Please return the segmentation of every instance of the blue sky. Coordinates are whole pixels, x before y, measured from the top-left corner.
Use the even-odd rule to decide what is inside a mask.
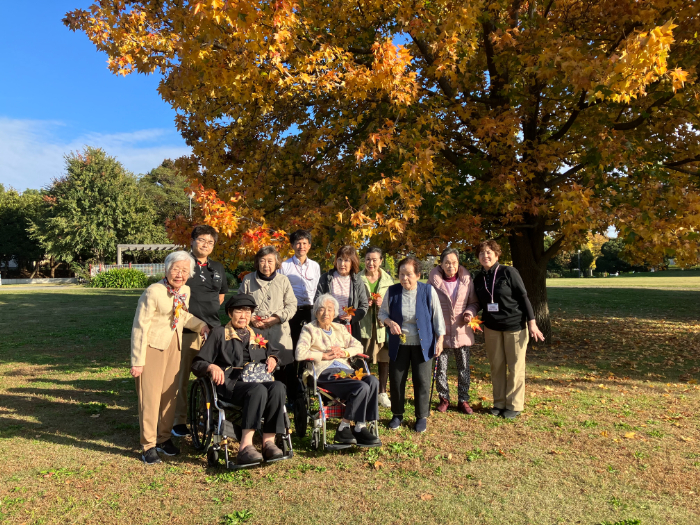
[[[0,183],[21,190],[46,186],[63,172],[65,154],[82,149],[86,145],[102,147],[134,173],[143,173],[157,166],[165,158],[175,158],[189,151],[174,125],[174,111],[161,99],[156,90],[159,80],[157,76],[131,75],[126,77],[116,76],[108,71],[106,55],[97,52],[84,34],[71,32],[60,22],[65,13],[76,8],[87,8],[93,2],[85,0],[38,0],[34,2],[4,2],[0,19],[0,101]]]

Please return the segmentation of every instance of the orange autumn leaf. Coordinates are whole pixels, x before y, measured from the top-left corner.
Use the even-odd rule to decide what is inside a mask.
[[[256,334],[256,335],[254,339],[254,343],[263,348],[265,348],[267,343],[268,343],[268,340],[264,339],[264,337],[260,334]]]
[[[468,324],[468,327],[472,329],[474,331],[483,331],[481,327],[479,326],[484,322],[477,317],[473,317]]]
[[[356,309],[353,307],[349,307],[349,306],[347,307],[343,307],[343,311],[348,315],[353,316],[355,315]]]
[[[361,380],[366,374],[363,369],[357,369],[355,372],[353,379]]]

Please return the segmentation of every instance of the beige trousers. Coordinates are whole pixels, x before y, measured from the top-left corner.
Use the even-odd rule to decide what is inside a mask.
[[[175,332],[167,349],[161,350],[147,346],[146,359],[142,374],[136,378],[136,387],[138,398],[140,433],[140,443],[145,451],[170,439],[175,409],[177,390],[177,382],[180,366],[180,353],[178,347],[177,331]]]
[[[496,331],[484,327],[485,337],[485,348],[490,363],[493,389],[494,407],[507,409],[519,412],[523,411],[525,398],[525,359],[529,337],[528,328],[516,331]]]
[[[188,413],[187,398],[189,389],[190,371],[193,359],[198,353],[202,345],[202,336],[198,333],[189,333],[183,332],[181,353],[180,370],[178,381],[178,390],[174,421],[174,425],[187,424]]]

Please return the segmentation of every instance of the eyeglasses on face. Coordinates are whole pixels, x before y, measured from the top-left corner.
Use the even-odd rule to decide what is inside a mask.
[[[214,241],[209,241],[205,239],[201,238],[197,238],[196,241],[198,244],[204,246],[209,247],[213,247],[215,243]]]

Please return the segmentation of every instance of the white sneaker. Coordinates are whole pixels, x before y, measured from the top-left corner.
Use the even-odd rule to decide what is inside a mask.
[[[387,393],[380,393],[378,396],[378,405],[385,408],[389,408],[391,407],[391,403]]]

